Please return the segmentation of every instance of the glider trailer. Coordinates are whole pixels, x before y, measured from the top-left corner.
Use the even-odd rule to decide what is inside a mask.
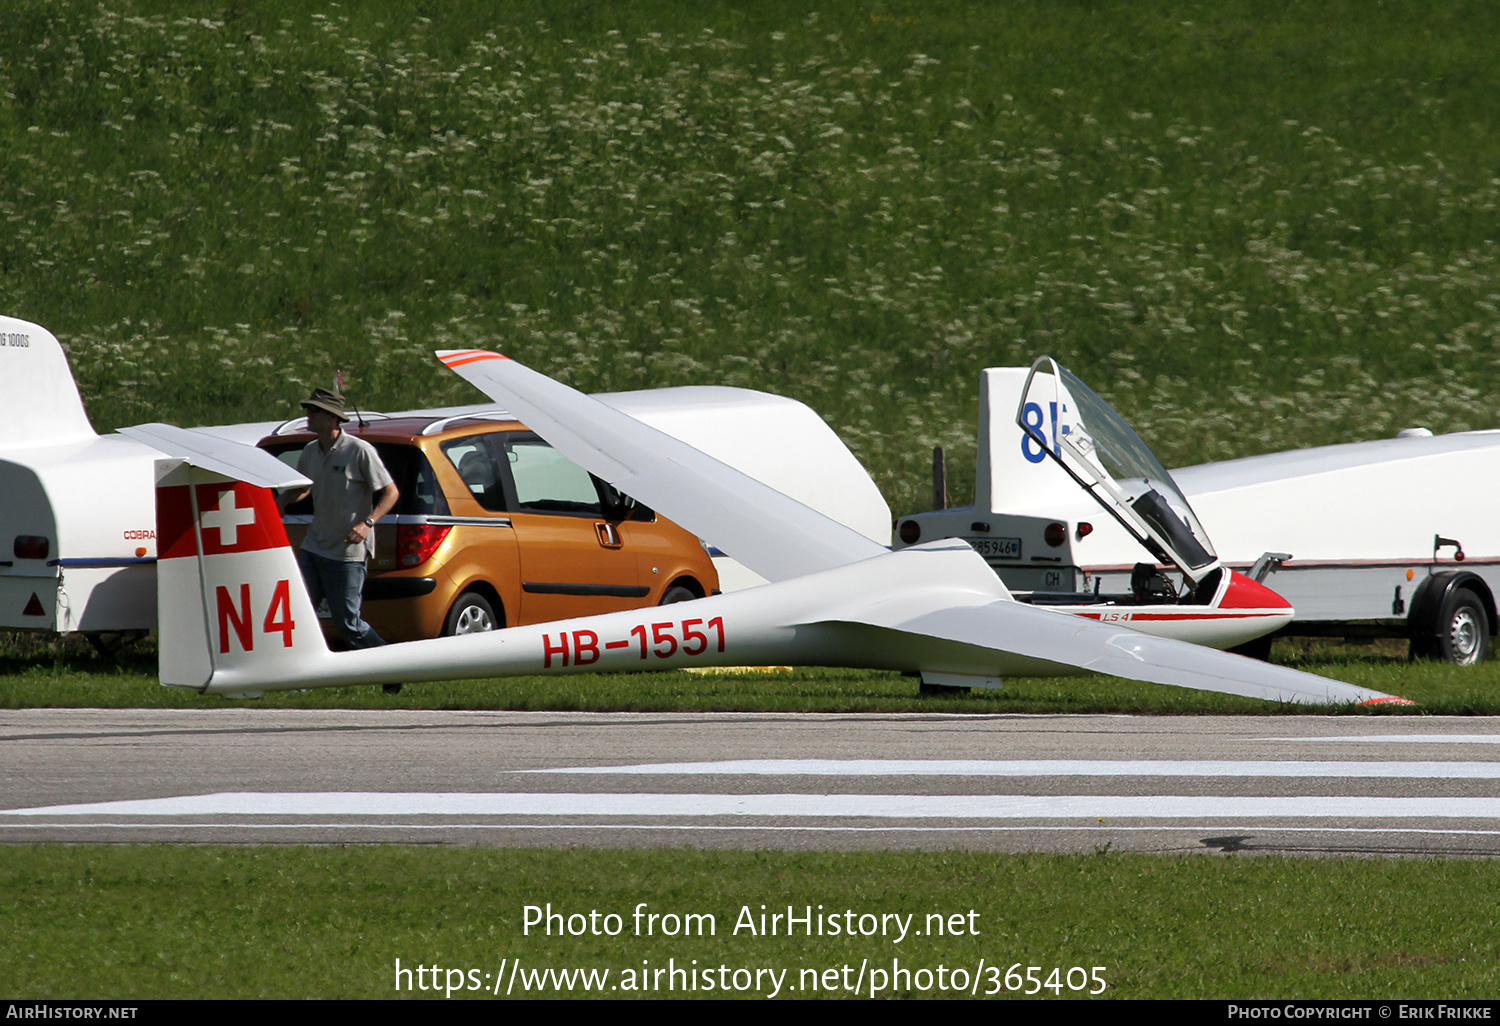
[[[154,496],[149,486],[157,451],[121,435],[98,436],[90,424],[60,344],[44,327],[15,318],[0,317],[0,547],[0,629],[60,632],[143,632],[156,625],[154,564],[156,553]]]
[[[966,539],[1024,602],[1099,606],[1098,618],[1132,623],[1145,603],[1201,603],[1202,577],[1193,564],[1212,558],[1272,588],[1295,608],[1292,618],[1275,632],[1234,649],[1265,658],[1273,637],[1408,638],[1412,655],[1472,665],[1486,659],[1497,625],[1496,594],[1500,592],[1500,430],[1434,435],[1418,429],[1390,439],[1297,450],[1184,468],[1167,473],[1121,416],[1067,370],[1045,356],[1031,368],[989,368],[981,373],[976,504],[898,518],[897,546],[941,538]],[[1137,562],[1144,545],[1154,563]]]

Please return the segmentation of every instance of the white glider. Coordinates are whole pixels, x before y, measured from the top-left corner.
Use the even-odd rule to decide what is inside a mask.
[[[352,652],[328,652],[283,531],[270,489],[287,486],[287,468],[271,456],[160,424],[126,430],[179,459],[158,464],[158,580],[162,682],[225,695],[349,684],[381,684],[470,677],[742,665],[829,665],[908,671],[938,685],[997,686],[1005,676],[1101,672],[1138,680],[1297,703],[1403,702],[1369,689],[1015,602],[982,558],[962,541],[942,541],[892,552],[687,445],[495,353],[466,351],[439,354],[446,364],[508,406],[571,460],[722,546],[772,584],[672,605]]]

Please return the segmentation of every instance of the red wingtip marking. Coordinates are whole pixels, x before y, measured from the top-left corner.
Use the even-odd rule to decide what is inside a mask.
[[[493,359],[510,359],[502,354],[480,350],[472,350],[463,352],[454,353],[440,359],[451,368],[478,361]]]
[[[1419,703],[1397,696],[1387,696],[1368,700],[1357,704],[1364,705],[1373,705],[1386,704],[1407,705],[1414,706]]]

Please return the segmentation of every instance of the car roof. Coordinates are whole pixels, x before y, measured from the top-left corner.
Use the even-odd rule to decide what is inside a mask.
[[[398,441],[415,442],[427,437],[440,442],[455,437],[492,431],[529,430],[503,409],[443,416],[399,414],[393,415],[366,412],[362,414],[363,420],[353,419],[341,426],[343,430],[366,441]],[[305,442],[314,436],[303,417],[286,422],[260,441],[261,445],[289,442]]]

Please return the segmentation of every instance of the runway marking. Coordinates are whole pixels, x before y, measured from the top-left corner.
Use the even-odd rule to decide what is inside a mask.
[[[329,822],[313,823],[172,822],[78,822],[0,823],[0,829],[53,830],[113,829],[126,830],[300,830],[442,831],[449,830],[525,831],[764,832],[799,833],[899,833],[904,834],[1082,832],[1132,833],[1177,830],[1197,833],[1243,829],[1244,824],[1191,824],[1117,825],[1109,823],[1082,825],[974,825],[952,826],[902,825],[898,826],[602,823],[578,824],[535,823],[453,823],[449,824]],[[1296,833],[1319,834],[1426,835],[1500,837],[1500,829],[1383,827],[1305,826],[1272,825],[1258,828],[1268,834]]]
[[[1500,744],[1500,734],[1389,734],[1385,735],[1351,736],[1263,737],[1250,740],[1269,742],[1319,742],[1342,743],[1426,743],[1469,744]]]
[[[519,771],[524,773],[598,775],[674,775],[881,776],[958,776],[1035,777],[1081,776],[1154,777],[1238,777],[1500,779],[1500,762],[1386,762],[1169,760],[861,760],[763,759],[603,766],[578,766]]]
[[[1500,819],[1500,797],[1236,796],[782,794],[511,793],[242,792],[55,806],[3,811],[5,817],[101,815],[141,817],[224,815],[245,816],[596,816],[691,817],[736,816],[918,819],[1149,818],[1392,818]]]

